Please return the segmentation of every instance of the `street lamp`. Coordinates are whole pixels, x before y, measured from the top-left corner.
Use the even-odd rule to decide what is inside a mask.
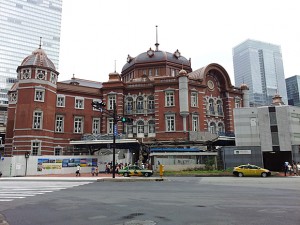
[[[113,119],[113,166],[112,178],[115,178],[115,155],[116,141],[116,137],[118,133],[117,124],[118,121],[122,121],[123,123],[127,122],[131,122],[132,124],[133,119],[125,117],[121,117],[117,115],[116,103],[114,102],[113,106],[113,110],[112,113],[103,107],[107,106],[106,105],[103,101],[97,102],[92,101],[92,107],[99,110],[104,114],[108,116]]]

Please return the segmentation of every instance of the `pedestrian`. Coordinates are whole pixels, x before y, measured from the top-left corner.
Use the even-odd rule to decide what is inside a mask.
[[[2,176],[2,172],[0,170],[0,179]]]
[[[98,166],[96,166],[95,171],[95,175],[98,176],[99,171],[98,170]]]
[[[293,161],[292,167],[294,175],[295,176],[297,176],[297,164],[294,162]]]
[[[95,167],[92,167],[91,170],[92,177],[93,176],[95,175]]]
[[[79,164],[77,166],[76,172],[76,176],[80,176],[80,172],[81,168]]]
[[[300,163],[298,161],[296,165],[297,176],[299,176],[300,167]]]
[[[284,172],[285,176],[287,176],[288,170],[288,166],[289,164],[290,163],[286,162],[284,164]]]

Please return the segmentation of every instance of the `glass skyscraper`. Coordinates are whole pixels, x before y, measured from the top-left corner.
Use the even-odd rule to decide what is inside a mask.
[[[7,92],[15,81],[17,77],[16,70],[26,56],[30,55],[33,51],[39,47],[41,36],[41,44],[46,53],[58,70],[60,42],[61,19],[62,7],[62,0],[0,0],[0,105],[8,105]]]
[[[235,83],[235,86],[239,86],[244,83],[248,85],[249,89],[249,94],[250,106],[258,106],[271,105],[273,96],[278,93],[282,97],[282,101],[287,105],[287,95],[281,50],[281,46],[248,39],[240,44],[233,48],[233,59]]]
[[[289,105],[298,106],[300,107],[300,77],[299,75],[295,75],[295,76],[290,77],[286,79],[286,84],[288,100]]]

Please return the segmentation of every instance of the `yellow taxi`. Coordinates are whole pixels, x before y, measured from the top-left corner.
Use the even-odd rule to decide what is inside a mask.
[[[252,165],[248,164],[246,165],[242,165],[235,167],[234,166],[233,175],[240,177],[247,176],[259,176],[264,177],[271,176],[271,172],[269,170],[259,167],[255,165]]]
[[[144,169],[138,166],[134,165],[130,166],[129,166],[122,168],[124,169],[119,169],[118,174],[125,176],[123,177],[136,176],[142,176],[149,177],[153,175],[153,171],[152,170]]]

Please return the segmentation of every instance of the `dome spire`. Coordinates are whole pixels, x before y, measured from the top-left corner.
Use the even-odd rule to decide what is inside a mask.
[[[156,41],[155,45],[156,47],[156,51],[158,51],[158,45],[159,47],[158,38],[158,27],[156,24]]]
[[[41,49],[42,37],[40,37],[40,40],[39,49]]]

